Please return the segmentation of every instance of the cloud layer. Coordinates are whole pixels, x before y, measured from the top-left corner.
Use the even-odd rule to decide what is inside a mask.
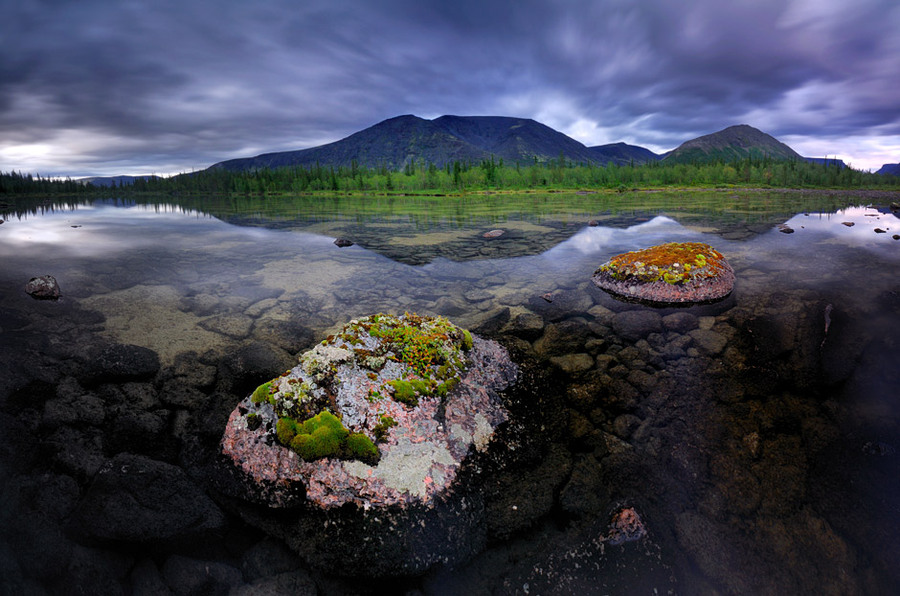
[[[671,2],[667,0],[621,0],[552,2],[483,0],[429,1],[417,0],[292,2],[287,0],[99,1],[34,0],[7,5],[0,31],[5,57],[0,63],[0,168],[71,176],[125,173],[173,173],[203,168],[223,159],[312,146],[336,140],[388,117],[409,113],[430,118],[444,114],[529,116],[591,145],[624,141],[664,152],[689,139],[744,122],[772,134],[806,155],[837,156],[865,169],[900,160],[900,105],[896,93],[900,46],[900,5],[894,0],[756,0]]]

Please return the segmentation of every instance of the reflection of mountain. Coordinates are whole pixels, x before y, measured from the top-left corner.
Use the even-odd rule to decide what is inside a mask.
[[[175,208],[208,215],[234,225],[310,232],[324,236],[348,238],[358,245],[403,263],[421,266],[437,258],[468,260],[515,257],[543,253],[582,230],[594,219],[604,228],[625,229],[663,215],[684,227],[734,240],[744,240],[770,230],[798,213],[836,210],[861,202],[847,197],[809,193],[737,193],[733,192],[683,193],[659,193],[515,195],[480,195],[476,197],[284,197],[274,200],[261,197],[217,197],[213,196],[137,198],[126,202],[111,200],[105,204],[126,207],[143,203],[163,212]],[[16,198],[15,204],[1,209],[0,218],[25,217],[32,213],[68,210],[95,203],[88,198],[54,203]],[[500,238],[486,239],[481,236],[493,228],[507,231]]]

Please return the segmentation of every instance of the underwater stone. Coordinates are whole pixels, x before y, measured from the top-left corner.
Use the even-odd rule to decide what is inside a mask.
[[[61,294],[60,288],[56,279],[50,275],[43,275],[45,276],[35,277],[30,279],[25,286],[25,291],[35,299],[52,300],[57,300]]]
[[[708,244],[696,242],[663,244],[615,256],[595,270],[592,281],[600,288],[621,299],[655,305],[704,303],[720,300],[732,292],[735,278],[733,270],[722,254]]]

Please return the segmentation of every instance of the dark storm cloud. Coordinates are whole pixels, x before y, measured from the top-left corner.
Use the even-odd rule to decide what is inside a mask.
[[[389,117],[409,112],[428,118],[446,113],[531,116],[591,144],[625,140],[665,151],[690,138],[742,122],[813,147],[813,139],[870,138],[900,145],[900,106],[894,91],[900,45],[900,7],[892,0],[861,0],[850,7],[838,0],[669,1],[539,2],[393,0],[385,2],[198,1],[44,2],[34,1],[7,5],[0,29],[0,171],[13,167],[52,173],[172,172],[202,167],[225,158],[310,146],[332,141]]]

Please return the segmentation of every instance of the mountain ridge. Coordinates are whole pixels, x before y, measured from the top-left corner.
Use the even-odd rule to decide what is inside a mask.
[[[766,158],[778,160],[820,161],[824,158],[805,158],[777,139],[749,125],[741,124],[692,139],[661,155],[639,146],[617,143],[590,147],[533,119],[504,116],[468,116],[446,115],[429,120],[410,114],[387,119],[332,143],[299,150],[268,153],[218,162],[207,168],[237,171],[294,166],[308,166],[382,168],[397,171],[411,164],[432,164],[442,168],[454,162],[475,163],[491,159],[511,165],[549,162],[561,158],[570,163],[604,166],[610,163],[617,165],[640,165],[657,161],[665,163],[684,163],[718,161],[734,161],[748,158]]]

